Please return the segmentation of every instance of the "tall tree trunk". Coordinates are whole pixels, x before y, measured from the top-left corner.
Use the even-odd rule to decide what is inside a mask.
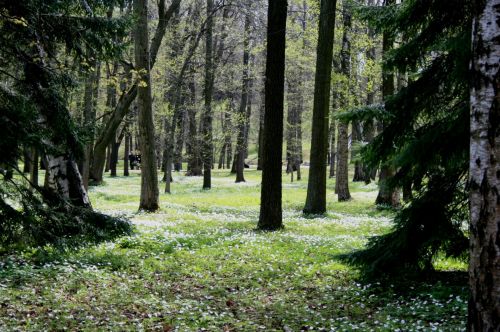
[[[175,146],[173,150],[173,155],[174,169],[177,173],[182,170],[182,153],[184,145],[185,139],[185,130],[184,132],[185,124],[185,110],[178,104],[178,111],[176,115],[175,123],[175,127],[171,129],[175,131]]]
[[[336,4],[336,0],[321,0],[320,16],[319,23],[319,33],[317,51],[314,97],[312,131],[310,164],[309,177],[306,202],[303,212],[309,214],[322,214],[326,212],[326,168],[329,116],[329,109],[331,78],[331,73],[333,57],[333,50]]]
[[[225,167],[226,146],[225,141],[225,137],[223,137],[222,145],[219,156],[218,169],[224,169]],[[221,116],[220,120],[222,131],[224,134],[222,135],[225,135],[227,130],[230,130],[230,128],[226,128],[225,123],[224,116],[225,118],[225,111],[221,112]]]
[[[130,106],[137,96],[138,90],[137,84],[133,84],[126,92],[122,94],[116,104],[112,113],[106,122],[103,129],[96,140],[94,148],[94,156],[90,172],[90,176],[97,185],[103,181],[103,174],[106,158],[106,147],[113,141],[115,133],[125,117],[128,113]],[[153,37],[151,41],[151,49],[149,62],[151,69],[154,65],[169,22],[175,13],[180,4],[181,0],[173,0],[167,10],[165,10],[165,0],[158,0],[158,6],[159,20]]]
[[[31,147],[31,158],[30,179],[31,185],[34,187],[38,186],[38,179],[39,173],[38,166],[39,154],[37,149],[33,147],[32,149]]]
[[[233,156],[232,151],[232,131],[231,129],[227,129],[226,132],[225,137],[226,159],[226,168],[229,169],[231,168],[232,160]],[[224,115],[226,123],[225,126],[226,128],[230,128],[232,127],[231,115],[232,109],[232,101],[231,99],[228,105],[228,109],[225,113]]]
[[[336,158],[337,154],[336,141],[336,123],[335,118],[332,117],[329,133],[330,143],[330,151],[329,178],[333,178],[335,175]]]
[[[374,30],[369,27],[368,30],[368,36],[370,40],[370,47],[367,48],[366,55],[367,60],[371,66],[376,60],[376,53],[375,42],[376,35]],[[364,139],[366,143],[371,143],[375,136],[375,124],[373,119],[364,121],[363,126]],[[366,105],[370,105],[374,104],[376,92],[375,87],[375,79],[372,75],[367,78],[367,88]],[[365,178],[364,180],[366,184],[370,184],[371,180],[375,180],[376,176],[377,168],[365,168],[364,174]],[[368,6],[373,6],[375,0],[368,0]]]
[[[337,160],[337,170],[335,192],[338,196],[338,201],[345,201],[350,200],[351,197],[348,184],[348,124],[341,121],[339,121],[338,126],[338,130],[337,151],[338,155]]]
[[[229,120],[231,115],[227,113],[232,109],[228,96],[233,94],[227,92],[221,84],[219,84],[214,93],[215,100],[219,103],[226,101],[227,107],[221,114],[221,118],[220,118],[222,130],[223,130],[222,145],[219,157],[219,162],[218,169],[225,169],[226,158],[232,153],[230,151],[232,130],[230,121],[226,121],[226,114]],[[224,65],[224,60],[223,56],[225,51],[226,45],[225,41],[227,40],[228,32],[226,21],[228,20],[230,12],[229,7],[224,7],[222,15],[221,30],[216,40],[217,49],[214,60],[214,72],[220,68],[221,64]]]
[[[286,129],[286,159],[287,157],[286,173],[291,173],[291,182],[293,182],[294,162],[296,149],[295,148],[295,120],[296,106],[295,104],[296,100],[295,96],[297,92],[295,90],[295,82],[292,78],[288,80],[287,98],[288,110],[287,108]]]
[[[111,110],[116,107],[117,95],[117,90],[115,85],[111,83],[113,78],[115,78],[118,70],[118,62],[114,62],[112,69],[108,64],[106,67],[106,76],[109,83],[106,88],[106,107]],[[118,127],[114,133],[112,141],[109,143],[106,154],[105,173],[112,171],[113,151],[115,146]],[[105,123],[110,115],[105,115],[103,118],[103,122]],[[97,101],[95,98],[94,100],[96,103]]]
[[[297,180],[300,180],[300,175],[301,153],[299,138],[300,124],[300,115],[302,106],[301,85],[299,82],[303,79],[298,73],[298,77],[295,79],[291,78],[289,82],[288,91],[288,96],[287,129],[287,173],[291,173],[291,178],[293,178],[293,172],[297,170]]]
[[[361,127],[361,123],[357,121],[352,121],[352,138],[351,159],[355,159],[354,162],[355,166],[354,171],[353,182],[364,182],[366,178],[365,173],[365,168],[360,160],[358,160],[358,152],[354,152],[355,149],[354,145],[363,142],[363,135]]]
[[[213,77],[214,73],[213,62],[213,15],[214,5],[213,0],[207,0],[207,20],[205,36],[205,52],[205,83],[204,92],[205,106],[202,118],[202,122],[203,126],[202,131],[203,149],[202,154],[204,166],[203,183],[203,189],[211,189],[211,173],[213,156],[212,109]]]
[[[84,186],[87,191],[89,183],[90,167],[93,157],[93,149],[95,130],[97,98],[98,98],[98,89],[100,78],[101,67],[99,63],[95,65],[94,72],[88,75],[85,80],[84,97],[83,123],[84,127],[88,128],[90,140],[84,145],[83,158],[81,162],[81,174]]]
[[[388,181],[394,176],[395,172],[394,167],[387,163],[381,165],[379,177],[379,192],[376,200],[376,204],[387,205],[395,207],[399,205],[399,191],[396,189],[389,186]],[[394,74],[383,68],[382,75],[382,92],[384,103],[388,97],[394,94]],[[393,48],[393,38],[389,32],[383,32],[383,53],[386,54]],[[395,3],[395,0],[385,0],[385,5],[390,5]],[[381,128],[383,131],[383,123],[381,123]]]
[[[113,147],[113,143],[112,143],[107,147],[106,154],[106,159],[105,168],[104,172],[106,173],[110,171],[111,156],[111,152]]]
[[[297,181],[301,180],[301,165],[303,162],[302,130],[302,116],[304,109],[304,90],[303,92],[304,83],[303,85],[304,73],[303,68],[301,67],[298,75],[300,79],[297,86],[297,107],[295,116],[295,166],[297,174]],[[307,1],[303,0],[302,9],[302,31],[303,35],[302,42],[302,55],[305,56],[307,51],[306,33],[308,8]]]
[[[110,164],[110,176],[112,177],[116,177],[117,175],[118,154],[119,147],[121,144],[121,142],[116,141],[118,142],[113,143],[111,151]]]
[[[349,189],[348,172],[348,162],[349,158],[348,153],[348,124],[341,121],[339,121],[338,128],[338,137],[337,150],[338,154],[337,161],[337,167],[336,186],[335,190],[338,196],[338,201],[345,201],[350,200],[351,197]],[[346,2],[343,3],[343,36],[341,52],[341,66],[340,71],[349,83],[351,79],[351,12],[351,6]],[[349,108],[349,97],[345,94],[350,93],[350,88],[346,91],[343,91],[339,100],[339,106],[341,110],[345,110]]]
[[[265,90],[263,89],[261,95],[260,93],[261,98],[259,112],[259,122],[258,143],[258,155],[257,170],[262,170],[263,164],[263,140],[265,109]]]
[[[370,143],[372,142],[375,136],[375,130],[374,121],[372,120],[368,120],[363,123],[364,129],[363,128],[365,142]],[[367,168],[365,165],[364,176],[364,180],[365,184],[370,184],[371,180],[375,180],[376,176],[377,169],[375,168]],[[370,106],[373,102],[373,98],[370,104],[366,103]],[[367,99],[370,100],[370,98]]]
[[[250,135],[251,125],[252,103],[252,99],[253,79],[251,78],[251,74],[249,74],[248,93],[247,99],[246,116],[245,114],[246,119],[245,132],[244,142],[245,158],[248,158],[249,154],[249,149]],[[251,72],[251,68],[250,67],[249,72]]]
[[[135,34],[135,56],[136,68],[140,74],[140,82],[138,85],[137,100],[138,112],[138,123],[140,139],[141,161],[141,193],[139,210],[156,211],[159,207],[159,201],[158,178],[157,173],[154,129],[152,105],[150,70],[150,54],[148,32],[148,0],[134,0],[134,11],[137,18],[137,22]]]
[[[412,183],[410,180],[409,182],[405,182],[402,186],[403,201],[406,202],[410,202],[413,198]],[[398,92],[402,90],[405,86],[407,81],[407,75],[401,72],[398,72],[397,77],[397,90]]]
[[[171,132],[173,129],[171,125],[171,121],[166,116],[164,119],[165,143],[165,175],[164,173],[165,186],[164,193],[171,193],[172,171],[172,162],[173,140],[173,136]]]
[[[282,218],[282,175],[283,119],[285,55],[287,0],[269,0],[268,13],[267,42],[265,96],[265,107],[263,141],[263,164],[261,194],[261,202],[258,228],[262,230],[275,230],[283,227]]]
[[[471,98],[470,165],[470,255],[469,274],[470,292],[468,326],[468,331],[498,331],[500,327],[500,131],[499,127],[500,115],[500,0],[487,0],[474,2],[475,16],[473,27],[473,49]]]
[[[186,146],[187,153],[188,159],[188,164],[186,176],[200,176],[203,174],[202,167],[203,163],[202,163],[200,147],[200,141],[199,136],[197,131],[196,114],[197,109],[196,106],[196,95],[194,77],[191,77],[188,85],[189,89],[190,97],[187,109],[188,115],[188,133],[189,133]]]
[[[124,171],[123,175],[125,176],[129,176],[129,156],[131,151],[130,146],[131,148],[131,136],[129,132],[127,132],[125,136],[125,145],[123,161],[124,165]]]
[[[293,180],[293,172],[297,170],[297,180],[300,180],[301,176],[300,172],[301,156],[301,145],[299,141],[301,126],[301,121],[300,119],[303,105],[302,88],[301,82],[303,78],[301,69],[297,72],[292,72],[290,76],[292,76],[288,81],[288,92],[287,96],[288,100],[287,125],[286,127],[287,139],[286,137],[287,145],[287,172],[291,173],[291,177]]]
[[[119,149],[122,141],[125,136],[127,129],[125,123],[125,125],[120,132],[120,133],[113,144],[111,155],[110,168],[111,174],[109,174],[113,177],[117,177],[117,166],[119,158],[118,153],[119,153]]]
[[[248,120],[246,111],[249,94],[248,95],[249,85],[249,57],[250,45],[249,41],[250,27],[250,15],[248,12],[245,17],[244,39],[243,46],[243,62],[242,85],[241,100],[238,115],[238,127],[236,161],[235,165],[236,171],[236,183],[245,182],[244,175],[244,165],[246,149],[245,148],[245,141],[247,122]]]

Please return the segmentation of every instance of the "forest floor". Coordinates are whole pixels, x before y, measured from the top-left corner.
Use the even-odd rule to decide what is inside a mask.
[[[292,183],[284,174],[284,230],[273,233],[255,232],[259,212],[260,172],[245,169],[246,183],[234,184],[234,176],[225,171],[214,171],[213,190],[201,191],[201,178],[175,174],[171,195],[161,194],[161,211],[155,214],[137,213],[141,178],[136,171],[129,177],[106,178],[106,184],[91,189],[90,195],[95,208],[105,213],[127,215],[137,226],[136,234],[113,242],[62,254],[8,256],[0,262],[0,331],[23,330],[93,330],[228,331],[370,331],[465,330],[467,295],[465,265],[460,262],[442,259],[435,262],[441,276],[425,282],[403,281],[385,284],[360,282],[356,271],[338,261],[335,255],[363,247],[367,237],[389,231],[391,224],[391,212],[377,210],[373,204],[377,191],[375,184],[350,183],[353,200],[345,203],[337,203],[332,179],[328,184],[328,215],[318,218],[304,218],[301,212],[305,199],[307,183],[305,179]]]

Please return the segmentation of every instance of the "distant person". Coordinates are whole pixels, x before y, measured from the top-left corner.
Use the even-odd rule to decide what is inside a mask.
[[[132,154],[129,154],[128,158],[130,166],[130,169],[133,170],[134,170],[134,169],[136,162],[136,155],[135,155],[131,153]]]
[[[136,169],[140,169],[141,159],[141,155],[136,153],[134,154],[129,154],[128,159],[129,159],[130,169],[132,170]]]

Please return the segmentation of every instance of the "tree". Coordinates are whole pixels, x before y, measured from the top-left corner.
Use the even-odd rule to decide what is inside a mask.
[[[196,115],[197,111],[196,106],[196,95],[195,84],[193,75],[190,75],[188,86],[189,90],[189,95],[187,104],[188,120],[188,128],[189,136],[186,149],[187,150],[188,158],[187,176],[201,176],[203,173],[202,169],[203,165],[201,157],[200,144],[199,137],[197,131]]]
[[[335,175],[335,167],[337,155],[336,142],[336,131],[337,123],[334,117],[332,117],[329,130],[329,178],[333,178]],[[334,109],[333,106],[332,109]]]
[[[99,63],[93,66],[93,72],[89,73],[85,79],[84,98],[83,124],[89,131],[89,142],[85,143],[84,152],[80,168],[84,185],[88,189],[89,180],[90,164],[92,158],[93,150],[94,126],[96,119],[96,102],[98,95],[98,89],[100,73],[101,68]]]
[[[141,157],[141,185],[140,210],[155,211],[159,208],[159,194],[154,131],[151,90],[150,67],[150,54],[148,26],[148,0],[134,0],[134,11],[137,18],[137,23],[134,36],[135,48],[135,62],[140,81],[137,86],[138,126],[139,130]]]
[[[213,0],[206,0],[207,7],[206,11],[207,15],[207,20],[205,36],[205,80],[204,95],[205,107],[202,116],[202,144],[203,171],[203,189],[211,189],[211,173],[213,158],[213,148],[212,117],[213,119],[212,110],[213,76],[214,75],[213,60],[213,39],[213,17],[214,5]]]
[[[364,276],[378,277],[389,274],[420,273],[433,269],[433,258],[439,253],[454,257],[464,257],[468,247],[468,241],[463,230],[468,218],[466,181],[469,165],[469,92],[470,32],[472,18],[470,1],[460,0],[448,1],[430,0],[425,2],[410,1],[388,6],[372,6],[361,11],[361,15],[379,31],[405,37],[399,45],[384,56],[384,70],[397,71],[408,75],[412,79],[396,93],[385,98],[383,105],[373,105],[352,110],[347,118],[363,121],[374,118],[384,123],[384,129],[363,151],[363,161],[369,169],[382,165],[391,165],[396,172],[385,184],[391,188],[401,188],[407,183],[411,183],[415,196],[397,212],[393,229],[386,234],[371,238],[366,248],[345,257],[350,262],[361,267]]]
[[[368,68],[373,67],[377,59],[377,54],[376,50],[375,43],[376,34],[372,26],[368,26],[368,41],[369,45],[366,50],[366,60]],[[374,104],[376,95],[375,90],[375,82],[376,78],[373,73],[368,73],[367,78],[367,84],[366,105],[369,106]],[[363,121],[363,129],[364,139],[368,144],[372,142],[375,136],[375,126],[374,119],[371,118]],[[377,169],[376,167],[369,168],[365,165],[363,165],[365,169],[364,172],[365,178],[364,180],[367,185],[371,180],[375,180]],[[374,0],[367,0],[368,6],[374,6]]]
[[[282,228],[282,166],[284,99],[285,42],[286,34],[287,0],[269,0],[267,34],[266,76],[265,87],[265,104],[262,161],[263,165],[261,193],[261,202],[258,228],[262,230],[276,230]]]
[[[250,41],[250,16],[248,12],[245,15],[244,39],[243,44],[243,60],[242,87],[241,98],[237,121],[238,121],[237,127],[238,127],[236,160],[236,182],[245,182],[244,176],[245,156],[246,151],[245,144],[245,140],[247,124],[249,120],[247,116],[246,110],[249,97],[249,84],[250,80],[249,75]]]
[[[309,62],[306,56],[308,8],[307,1],[303,1],[300,5],[292,3],[289,8],[289,13],[291,24],[288,33],[286,68],[287,96],[287,102],[288,106],[286,124],[286,137],[287,173],[291,173],[292,182],[294,170],[297,172],[297,180],[301,180],[302,146],[302,116],[306,99],[304,95],[304,83],[306,80],[305,73],[308,73],[305,69],[307,63]]]
[[[128,176],[130,175],[129,170],[129,156],[131,152],[131,135],[129,131],[127,129],[127,132],[125,134],[125,145],[123,161],[124,168],[123,173],[124,176]]]
[[[475,18],[473,22],[473,41],[472,80],[470,96],[470,174],[469,178],[470,194],[470,263],[469,267],[470,293],[468,331],[494,331],[500,329],[500,223],[500,126],[500,72],[499,68],[500,58],[500,0],[489,0],[474,2]]]
[[[316,69],[315,78],[314,99],[311,141],[311,151],[309,175],[307,195],[304,209],[304,213],[311,214],[321,214],[326,212],[326,168],[328,136],[330,91],[331,81],[331,73],[333,57],[333,50],[336,4],[336,0],[321,0],[318,38]]]
[[[0,106],[1,120],[0,159],[0,214],[2,218],[0,225],[0,251],[40,247],[51,245],[60,248],[74,247],[111,239],[120,235],[130,233],[131,227],[128,222],[100,214],[93,211],[76,162],[83,156],[82,137],[78,135],[77,127],[68,108],[68,95],[75,88],[76,71],[90,71],[88,66],[93,60],[102,61],[119,52],[119,45],[106,42],[125,34],[125,21],[107,19],[103,14],[107,8],[101,3],[83,8],[72,1],[47,2],[36,0],[18,2],[3,2],[0,17],[0,78],[3,82],[0,88]],[[37,165],[33,166],[29,188],[22,180],[24,176],[17,164],[25,147],[32,149],[35,157],[38,153],[43,156],[46,172],[46,188],[37,185]],[[90,48],[96,51],[91,58],[85,50]],[[66,60],[69,66],[61,66]],[[19,174],[19,178],[13,177],[13,173]]]
[[[93,159],[92,165],[90,171],[90,178],[97,184],[101,183],[103,179],[103,174],[106,158],[106,149],[115,138],[116,131],[129,111],[130,106],[137,96],[137,83],[134,83],[120,96],[113,110],[105,124],[103,129],[97,137],[95,141]],[[173,0],[169,7],[165,11],[165,0],[158,0],[158,6],[159,20],[153,37],[151,41],[150,53],[149,54],[150,58],[149,62],[151,70],[154,67],[161,44],[170,20],[173,16],[180,4],[181,0]]]
[[[389,185],[388,182],[394,176],[395,170],[393,166],[386,162],[381,165],[379,177],[379,191],[375,203],[379,205],[386,205],[394,207],[399,206],[399,191],[395,188]],[[384,102],[394,94],[394,75],[390,68],[386,66],[383,70],[382,75],[382,97]],[[393,47],[394,39],[391,31],[384,31],[383,36],[383,50],[384,56],[388,56],[388,54]],[[385,6],[389,6],[395,4],[395,0],[385,0]],[[381,125],[383,131],[384,125],[382,120]]]
[[[349,0],[344,0],[343,5],[343,32],[340,69],[346,87],[341,92],[339,98],[340,109],[344,110],[349,107],[349,97],[347,94],[352,93],[350,88],[351,70],[351,29],[352,25],[351,20],[351,10]],[[335,191],[338,195],[338,201],[346,201],[352,199],[349,191],[348,168],[348,161],[349,157],[348,148],[348,123],[340,121],[338,125],[337,156],[337,170]]]
[[[363,135],[361,127],[361,123],[357,121],[353,121],[351,126],[352,128],[352,143],[353,149],[351,149],[351,162],[353,159],[355,164],[354,169],[353,182],[363,182],[366,180],[365,169],[362,163],[358,158],[357,148],[356,145],[359,145],[363,140]]]

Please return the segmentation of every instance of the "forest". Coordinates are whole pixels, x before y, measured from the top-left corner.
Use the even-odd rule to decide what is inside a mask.
[[[500,331],[500,0],[0,0],[0,331]]]

